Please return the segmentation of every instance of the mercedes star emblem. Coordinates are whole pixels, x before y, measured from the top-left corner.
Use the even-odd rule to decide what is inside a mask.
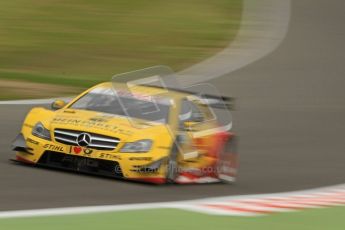
[[[83,147],[87,147],[91,142],[91,136],[87,133],[81,133],[77,138],[77,142],[79,146]]]

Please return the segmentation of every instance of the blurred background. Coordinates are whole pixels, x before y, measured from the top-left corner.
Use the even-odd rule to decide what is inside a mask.
[[[213,55],[228,45],[233,39],[239,29],[242,7],[242,0],[176,0],[172,1],[160,0],[143,1],[139,0],[76,0],[72,1],[62,0],[13,0],[9,1],[0,1],[0,99],[37,98],[76,94],[87,87],[103,81],[109,81],[112,75],[155,65],[167,65],[178,71]]]

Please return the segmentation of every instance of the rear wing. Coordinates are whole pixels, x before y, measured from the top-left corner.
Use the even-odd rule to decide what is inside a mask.
[[[211,87],[206,86],[206,88],[202,84],[198,84],[187,89],[183,88],[179,83],[172,69],[166,66],[154,66],[151,67],[126,73],[120,74],[113,76],[112,81],[114,83],[125,83],[129,84],[133,86],[144,86],[158,88],[169,91],[181,92],[191,96],[195,97],[203,103],[200,104],[214,108],[220,109],[235,110],[235,100],[233,97],[219,96],[218,91],[215,87],[211,86]]]
[[[219,96],[210,95],[206,94],[201,94],[197,95],[194,95],[200,98],[203,104],[209,106],[213,108],[222,109],[235,110],[235,98],[231,97]]]
[[[189,94],[199,99],[202,103],[203,104],[210,107],[220,109],[235,110],[235,99],[234,97],[220,96],[205,94],[198,92],[190,91],[178,88],[164,87],[167,90],[184,93]],[[153,87],[158,88],[163,88],[163,87],[155,85],[149,84],[143,84],[143,86]]]

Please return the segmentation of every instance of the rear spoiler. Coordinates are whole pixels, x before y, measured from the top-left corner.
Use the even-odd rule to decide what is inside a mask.
[[[222,109],[235,110],[235,98],[231,97],[221,96],[212,95],[208,94],[204,94],[197,92],[190,91],[182,89],[176,88],[164,87],[168,90],[184,93],[192,95],[200,99],[201,100],[203,104],[209,106],[213,108]],[[161,87],[156,85],[148,84],[143,84],[143,86],[153,87],[158,88],[163,88]]]
[[[203,103],[205,105],[209,106],[213,108],[222,109],[234,110],[235,108],[235,98],[231,97],[219,96],[210,95],[206,94],[201,94],[197,95],[193,95],[199,97]]]

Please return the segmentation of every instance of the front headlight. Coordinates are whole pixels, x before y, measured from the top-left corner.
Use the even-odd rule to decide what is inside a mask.
[[[153,142],[151,141],[153,140],[144,139],[146,140],[138,140],[140,141],[126,143],[121,149],[120,152],[127,153],[141,153],[148,152],[151,148]]]
[[[32,135],[36,136],[40,138],[46,139],[47,140],[51,140],[50,131],[44,127],[42,123],[40,122],[39,122],[33,127],[32,131]]]

